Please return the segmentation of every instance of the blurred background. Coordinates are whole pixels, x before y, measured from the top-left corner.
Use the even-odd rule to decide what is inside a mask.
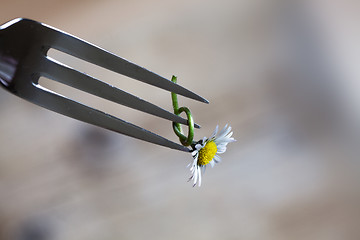
[[[228,151],[222,155],[223,162],[205,173],[202,188],[192,188],[186,181],[190,175],[187,165],[192,159],[190,154],[168,149],[133,139],[74,120],[41,108],[16,97],[0,88],[0,239],[33,240],[181,239],[312,240],[360,240],[360,170],[359,166],[360,74],[360,3],[353,0],[326,0],[292,1],[268,0],[224,0],[220,1],[190,0],[177,1],[113,0],[96,1],[88,0],[71,1],[67,0],[2,0],[0,23],[19,17],[31,18],[65,31],[104,48],[168,78],[174,74],[178,76],[178,83],[209,99],[208,105],[179,97],[180,105],[191,108],[195,121],[203,127],[194,134],[197,140],[210,135],[217,124],[223,127],[227,122],[232,126],[237,142],[228,145]],[[43,85],[176,141],[169,122],[82,93],[41,78]],[[172,111],[169,93],[101,69],[56,52],[49,52],[50,56]]]

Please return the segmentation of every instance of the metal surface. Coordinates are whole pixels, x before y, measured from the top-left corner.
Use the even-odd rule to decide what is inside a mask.
[[[122,134],[156,144],[183,151],[190,151],[185,147],[130,123],[80,103],[44,88],[38,84],[39,78],[43,76],[89,93],[132,108],[172,121],[187,124],[187,120],[173,114],[157,106],[94,78],[53,60],[47,56],[48,50],[52,48],[121,74],[169,91],[203,102],[207,103],[207,100],[192,92],[154,73],[80,39],[41,23],[32,20],[19,18],[0,26],[0,82],[3,87],[17,96],[48,109],[79,120],[105,128]]]

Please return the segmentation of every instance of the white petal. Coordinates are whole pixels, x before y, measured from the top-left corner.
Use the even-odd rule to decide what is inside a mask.
[[[227,142],[223,142],[218,144],[217,145],[217,149],[220,149],[225,147],[225,149],[228,143]]]
[[[191,152],[192,156],[194,157],[198,152],[198,150],[195,150]]]
[[[224,137],[216,138],[215,137],[214,143],[215,141],[216,145],[218,145],[222,143],[227,143],[236,141],[235,140],[235,139],[231,137],[223,136]]]
[[[226,126],[227,128],[227,124],[221,131],[218,136],[217,138],[222,138],[228,134],[231,130],[231,129],[230,125],[227,129]]]
[[[218,138],[230,138],[232,136],[233,132],[228,131],[224,132],[227,133],[220,136],[220,134]]]
[[[226,152],[226,148],[220,148],[222,149],[218,149],[217,154],[221,154],[225,152]]]
[[[233,138],[224,138],[220,140],[224,143],[236,142],[234,141],[237,141]]]
[[[195,147],[197,151],[198,149],[198,151],[202,148],[204,147],[200,144],[196,144]]]
[[[221,158],[217,155],[214,156],[214,161],[217,163],[221,162]]]
[[[212,161],[210,161],[211,168],[212,167],[214,167],[215,163],[213,159]]]
[[[195,187],[197,180],[197,172],[196,174],[195,172],[194,177],[193,187]]]
[[[198,173],[199,177],[199,181],[198,185],[200,188],[201,184],[201,170],[199,169]]]
[[[217,138],[213,141],[218,145],[222,143],[227,143],[236,141],[235,139],[231,137],[232,138],[229,138],[225,136],[226,137],[218,138]]]
[[[197,158],[195,159],[194,160],[192,164],[192,168],[191,166],[190,170],[192,173],[194,169],[197,164]]]
[[[213,139],[216,135],[218,131],[218,127],[220,126],[217,125],[214,131],[209,139]]]
[[[220,131],[217,137],[218,137],[222,136],[227,129],[227,123],[224,128]]]
[[[196,169],[197,169],[197,180],[195,184],[195,185],[198,184],[199,184],[199,180],[201,177],[201,170],[199,164]]]
[[[188,180],[187,182],[191,181],[194,175],[192,175]]]
[[[220,149],[226,149],[227,145],[227,143],[224,143],[217,146],[218,151]]]
[[[216,144],[217,149],[224,147],[226,147],[226,144],[222,143],[218,143],[220,144]]]
[[[206,170],[206,165],[202,167],[202,174],[204,175]]]

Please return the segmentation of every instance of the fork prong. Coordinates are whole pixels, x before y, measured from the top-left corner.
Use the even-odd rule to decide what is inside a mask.
[[[120,57],[83,40],[48,26],[49,30],[53,31],[54,36],[48,44],[50,47],[84,60],[107,69],[129,77],[140,81],[184,96],[196,100],[206,103],[209,103],[206,99],[177,84],[175,84],[169,80],[158,75],[123,58]]]
[[[54,60],[49,58],[44,58],[44,62],[41,64],[43,69],[41,74],[49,78],[78,89],[122,105],[142,111],[159,117],[183,124],[188,125],[188,121],[155,105],[117,88],[90,76],[80,72]],[[199,128],[199,125],[195,124],[195,127]]]
[[[38,85],[33,89],[33,97],[28,100],[38,105],[61,114],[68,116],[72,118],[104,128],[129,136],[159,145],[182,151],[189,152],[190,150],[184,146],[180,145],[140,127],[115,117],[72,100],[58,94],[50,91]]]

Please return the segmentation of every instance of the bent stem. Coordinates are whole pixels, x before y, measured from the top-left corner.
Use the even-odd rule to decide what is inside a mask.
[[[177,94],[172,92],[171,94],[174,112],[174,114],[179,115],[183,112],[185,112],[187,116],[188,120],[188,136],[183,135],[182,128],[180,124],[181,123],[177,123],[173,122],[173,129],[175,133],[179,138],[180,141],[182,145],[186,146],[190,146],[193,142],[194,132],[194,123],[193,118],[190,111],[187,107],[183,107],[179,108],[178,103]],[[177,83],[177,77],[173,75],[171,81],[175,83]]]

